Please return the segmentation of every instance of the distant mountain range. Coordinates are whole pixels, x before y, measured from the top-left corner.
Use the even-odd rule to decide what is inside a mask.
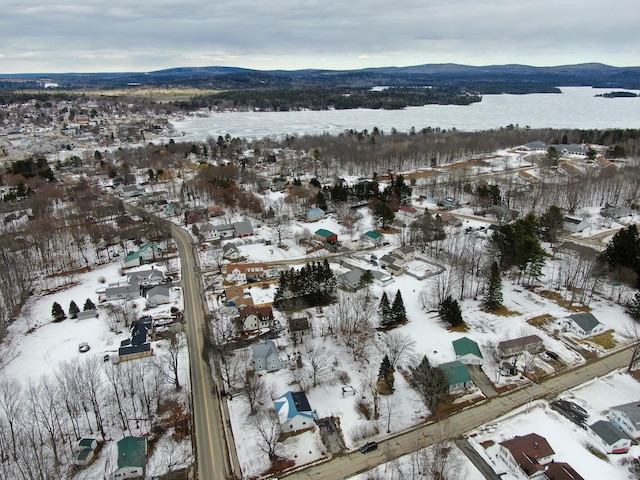
[[[119,88],[129,86],[139,86],[192,87],[214,89],[242,89],[332,87],[367,88],[383,85],[394,86],[461,86],[483,93],[525,93],[555,91],[557,86],[590,86],[600,88],[640,89],[640,67],[615,67],[597,63],[582,64],[550,67],[537,67],[513,64],[509,65],[473,66],[454,64],[432,64],[404,67],[387,67],[352,70],[325,70],[311,69],[287,71],[283,70],[263,71],[232,67],[190,67],[166,69],[150,72],[31,74],[0,74],[0,88],[22,89],[33,88],[43,88],[47,85],[54,84],[63,89],[91,88]]]

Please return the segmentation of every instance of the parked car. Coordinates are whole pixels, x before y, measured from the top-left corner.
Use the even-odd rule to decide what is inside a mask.
[[[378,446],[377,442],[373,441],[375,442],[369,442],[364,445],[360,448],[360,451],[363,453],[367,453],[371,451],[376,450]]]
[[[81,342],[78,346],[78,348],[79,352],[84,353],[89,351],[90,349],[90,347],[88,343],[86,342]]]
[[[546,351],[545,354],[547,357],[554,361],[559,361],[560,359],[559,355],[556,353],[552,351]]]

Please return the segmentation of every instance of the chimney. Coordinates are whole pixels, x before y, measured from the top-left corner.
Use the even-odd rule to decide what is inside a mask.
[[[537,449],[538,447],[538,442],[536,442],[538,441],[534,442],[534,448]]]

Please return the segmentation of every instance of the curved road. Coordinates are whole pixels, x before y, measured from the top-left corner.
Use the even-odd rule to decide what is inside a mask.
[[[192,392],[194,435],[196,448],[197,478],[204,480],[211,480],[240,478],[240,469],[231,432],[226,402],[220,399],[219,390],[214,384],[209,367],[202,357],[204,326],[205,320],[201,282],[190,235],[178,226],[171,224],[171,233],[176,243],[180,255],[182,274],[181,282],[184,299],[184,315],[186,322],[186,333],[188,345]]]
[[[446,438],[454,438],[463,434],[484,424],[489,423],[521,406],[525,405],[533,400],[543,398],[550,399],[567,390],[594,378],[603,376],[616,369],[626,367],[630,359],[630,349],[626,348],[603,358],[595,359],[577,368],[549,378],[538,384],[533,383],[528,387],[495,397],[460,411],[448,417],[443,421],[427,424],[379,443],[378,450],[365,454],[356,451],[307,468],[280,478],[297,479],[329,480],[346,479],[371,469],[383,463],[426,447]]]

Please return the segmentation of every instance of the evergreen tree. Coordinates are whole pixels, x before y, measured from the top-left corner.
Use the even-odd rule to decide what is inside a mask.
[[[491,266],[490,273],[489,272],[487,291],[484,301],[484,306],[489,310],[497,310],[502,304],[503,299],[501,277],[497,262],[494,261]]]
[[[463,324],[463,320],[461,310],[458,301],[451,298],[451,296],[447,296],[441,303],[439,307],[439,315],[442,320],[448,323],[453,327],[459,326]]]
[[[637,291],[633,299],[629,303],[627,307],[627,311],[630,316],[635,320],[640,322],[640,291]]]
[[[373,283],[374,279],[373,275],[371,271],[372,270],[365,270],[367,271],[363,272],[359,280],[358,285],[359,288],[367,288]]]
[[[431,366],[426,356],[424,356],[419,365],[412,371],[411,380],[413,388],[417,391],[427,408],[434,414],[438,406],[442,403],[448,392],[448,382],[445,372],[440,368]]]
[[[84,304],[83,311],[92,310],[96,309],[96,307],[94,303],[92,302],[90,298],[87,298]]]
[[[383,292],[378,310],[380,321],[381,326],[385,327],[391,325],[393,322],[392,311],[390,303],[387,296],[386,292]]]
[[[384,395],[388,395],[393,392],[394,378],[394,370],[389,359],[388,355],[385,355],[382,362],[379,370],[379,374],[377,384],[379,393]]]
[[[564,226],[564,213],[563,209],[554,205],[550,205],[540,218],[539,223],[543,240],[552,243],[556,243],[558,240],[558,235]]]
[[[629,267],[635,271],[640,277],[640,235],[635,224],[633,224],[628,227],[617,232],[608,244],[604,254],[610,269],[623,266]]]
[[[52,316],[54,320],[54,321],[58,322],[63,320],[67,318],[67,317],[63,309],[59,303],[55,302],[54,301],[52,308]]]
[[[398,323],[402,322],[406,320],[406,312],[400,290],[397,290],[397,292],[392,305],[391,310],[392,323]]]
[[[75,301],[72,300],[70,303],[68,311],[71,318],[73,319],[77,318],[77,314],[80,312],[79,308],[75,302]]]

